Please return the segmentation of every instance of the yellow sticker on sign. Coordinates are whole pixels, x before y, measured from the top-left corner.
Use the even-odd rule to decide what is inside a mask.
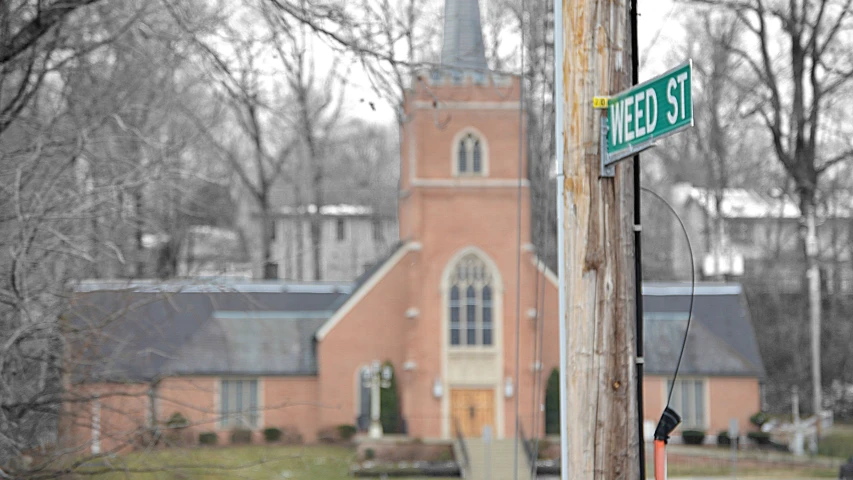
[[[608,108],[608,103],[609,97],[600,97],[596,96],[594,97],[593,98],[593,107],[596,109],[604,109]]]

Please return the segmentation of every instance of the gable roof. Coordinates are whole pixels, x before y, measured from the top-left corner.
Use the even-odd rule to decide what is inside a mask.
[[[695,290],[692,322],[680,374],[689,375],[764,376],[765,372],[742,286],[734,283],[698,283]],[[687,322],[691,288],[690,283],[658,283],[648,282],[643,285],[645,330],[644,338],[645,370],[653,374],[671,374],[675,369]]]
[[[190,374],[225,373],[239,369],[285,375],[316,372],[303,353],[311,351],[314,331],[331,313],[330,307],[340,296],[348,294],[350,289],[348,284],[288,284],[276,282],[205,284],[137,282],[130,284],[88,282],[78,286],[69,315],[68,327],[76,331],[85,342],[74,346],[93,362],[74,373],[77,381],[142,381],[173,373]],[[273,334],[277,337],[257,347],[256,340]],[[246,348],[251,341],[256,347]]]
[[[410,251],[415,251],[421,249],[421,244],[417,242],[401,242],[387,254],[385,258],[379,260],[356,279],[349,295],[342,297],[332,306],[334,313],[317,331],[315,337],[317,341],[321,341],[329,331],[343,319],[373,287],[377,285],[392,268]]]

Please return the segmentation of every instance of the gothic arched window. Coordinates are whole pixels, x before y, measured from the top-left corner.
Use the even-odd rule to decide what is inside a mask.
[[[459,175],[485,175],[485,147],[479,137],[472,133],[466,133],[458,141],[455,147],[456,163],[456,173]]]
[[[460,259],[454,268],[449,281],[448,301],[449,309],[449,342],[451,346],[493,346],[494,338],[493,305],[494,299],[494,289],[491,271],[484,261],[474,254],[469,254]]]

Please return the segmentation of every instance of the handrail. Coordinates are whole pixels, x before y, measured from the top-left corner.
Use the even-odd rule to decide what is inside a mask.
[[[462,459],[458,459],[456,463],[459,463],[460,471],[463,478],[466,476],[465,474],[469,468],[470,462],[469,456],[466,443],[460,427],[458,419],[454,417],[453,419],[455,434],[462,455]]]
[[[536,464],[536,460],[537,460],[534,456],[534,450],[532,444],[533,440],[528,440],[526,436],[525,431],[521,422],[518,423],[520,441],[522,444],[524,449],[525,455],[528,461],[528,465],[530,468],[531,474],[535,473]]]

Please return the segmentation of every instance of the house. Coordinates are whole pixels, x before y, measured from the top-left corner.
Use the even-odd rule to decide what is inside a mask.
[[[365,327],[343,315],[358,302],[372,308],[369,291],[383,288],[375,281],[383,267],[370,271],[355,283],[303,283],[223,281],[219,283],[161,282],[83,282],[77,288],[73,323],[91,329],[74,378],[76,395],[86,400],[67,412],[75,424],[64,435],[97,451],[122,449],[178,412],[189,420],[192,440],[202,432],[216,432],[225,443],[232,428],[251,428],[260,442],[260,429],[272,426],[298,433],[307,441],[316,440],[321,431],[348,423],[366,430],[371,392],[361,379],[372,361],[390,359],[398,375],[405,432],[414,437],[449,438],[441,419],[452,419],[462,408],[452,402],[460,390],[479,392],[465,404],[478,410],[475,420],[465,420],[466,435],[475,435],[484,425],[493,425],[505,437],[515,414],[505,407],[515,393],[507,391],[514,377],[508,366],[494,385],[485,385],[488,354],[481,345],[454,351],[454,337],[469,338],[448,325],[436,352],[418,341],[419,354],[403,350],[420,313],[407,311],[386,324]],[[713,434],[725,429],[733,417],[745,428],[751,415],[760,410],[763,367],[742,288],[734,283],[701,283],[695,286],[691,327],[680,372],[669,404],[683,416],[682,428],[698,428]],[[644,417],[648,437],[665,405],[687,322],[691,292],[690,284],[648,283],[644,285],[646,374],[644,385]],[[529,350],[517,392],[529,392],[538,367]],[[555,337],[545,337],[542,356],[545,374],[556,366],[557,348]],[[416,382],[419,369],[426,370],[444,352],[450,358],[432,367],[424,382]],[[338,331],[348,345],[327,342],[332,331]],[[556,304],[543,308],[552,324],[556,319]],[[523,411],[527,431],[534,431],[528,420],[531,411],[528,404]],[[501,400],[506,413],[502,423],[496,415]],[[479,340],[488,344],[486,330],[480,330]],[[533,319],[527,329],[540,328]],[[455,306],[445,304],[452,317]],[[382,264],[394,263],[393,255]]]
[[[93,329],[91,341],[72,350],[87,368],[69,378],[69,390],[81,396],[69,406],[68,439],[104,450],[122,449],[120,440],[159,427],[176,412],[188,420],[190,433],[214,431],[223,439],[236,427],[249,428],[259,437],[262,427],[287,427],[311,442],[324,430],[340,425],[363,425],[372,395],[362,380],[373,362],[389,361],[395,369],[403,431],[410,437],[447,440],[456,432],[473,438],[489,426],[495,439],[514,437],[517,415],[526,432],[543,432],[544,412],[532,394],[559,363],[557,278],[537,258],[531,242],[529,181],[517,177],[526,167],[519,78],[487,72],[476,0],[446,0],[460,15],[448,15],[442,60],[445,68],[417,78],[405,99],[406,122],[402,132],[398,243],[353,283],[228,282],[103,285],[83,284],[75,293],[75,308],[69,324]],[[724,311],[712,302],[697,301],[697,318],[683,380],[676,386],[691,425],[715,427],[734,415],[743,418],[759,410],[759,379],[763,372],[740,293]],[[659,399],[649,398],[646,418],[657,421],[666,377],[674,366],[670,352],[679,341],[684,290],[675,288],[649,298],[649,311],[670,323],[651,324],[649,391]],[[729,409],[718,406],[720,388],[739,401]],[[707,407],[691,409],[704,394]]]
[[[750,425],[748,417],[761,410],[762,400],[761,384],[765,373],[743,288],[737,283],[701,283],[692,288],[689,283],[647,283],[643,285],[644,308],[644,350],[645,356],[644,405],[645,435],[650,438],[671,389],[672,394],[670,406],[682,416],[682,428],[701,429],[712,435],[728,428],[730,419],[737,419],[742,432]],[[684,338],[691,305],[692,290],[692,319],[678,378],[673,387],[672,378]]]
[[[693,243],[694,261],[704,278],[713,279],[723,278],[737,279],[755,287],[761,287],[767,278],[773,278],[772,285],[764,285],[775,291],[798,294],[803,288],[803,258],[800,213],[795,199],[778,192],[761,192],[744,188],[725,188],[716,194],[714,190],[681,183],[673,187],[671,197],[684,222]],[[849,240],[853,235],[853,202],[847,192],[839,190],[826,196],[819,207],[817,231],[823,281],[828,292],[849,291],[853,284],[853,255]],[[689,272],[689,256],[672,257],[673,267],[676,272]],[[683,242],[681,232],[670,229],[664,234],[677,243]]]
[[[357,277],[389,251],[399,241],[395,215],[369,206],[359,205],[337,204],[320,206],[310,205],[298,208],[283,207],[275,213],[272,243],[273,257],[279,268],[278,278],[286,280],[298,280],[349,281]],[[319,248],[314,248],[311,233],[312,220],[319,226]],[[312,216],[320,217],[313,220]]]

